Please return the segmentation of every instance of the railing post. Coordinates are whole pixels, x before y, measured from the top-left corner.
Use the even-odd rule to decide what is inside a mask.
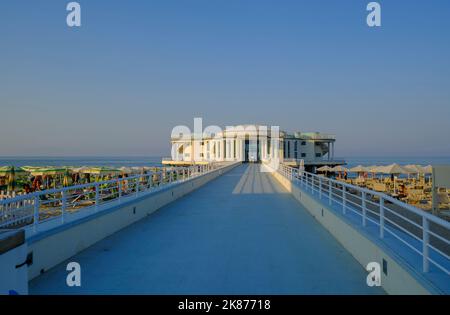
[[[119,203],[121,202],[122,192],[122,181],[120,178],[118,181],[118,188],[119,192],[118,193],[118,197]]]
[[[361,204],[362,210],[362,224],[365,228],[366,224],[366,211],[367,213],[366,206],[366,192],[363,191],[361,195],[362,200]]]
[[[38,196],[35,196],[34,199],[34,216],[33,214],[34,221],[33,219],[34,232],[38,231],[37,230],[37,226],[39,222],[39,206],[40,200]]]
[[[346,186],[344,185],[342,185],[342,197],[343,209],[343,213],[346,214],[347,202],[346,190]]]
[[[322,199],[322,179],[323,178],[319,177],[319,199]]]
[[[384,199],[381,195],[380,198],[380,210],[379,208],[380,215],[380,238],[384,238],[384,202],[385,204]]]
[[[140,187],[140,177],[136,177],[135,181],[136,181],[135,185],[135,189],[136,197],[138,196]]]
[[[99,185],[97,182],[95,185],[95,208],[97,209],[99,205],[100,195],[99,189]]]
[[[310,180],[311,178],[310,182],[311,192],[313,196],[314,194],[314,184],[313,179],[314,181],[312,174],[310,177]]]
[[[329,187],[328,196],[329,194],[328,198],[329,196],[329,205],[332,205],[332,183],[330,179],[328,179]]]
[[[422,246],[423,266],[423,272],[425,273],[429,272],[429,258],[428,260],[429,254],[429,223],[428,219],[424,216],[422,218],[422,230],[423,234],[422,241]]]
[[[66,191],[63,190],[62,193],[62,198],[61,215],[61,223],[64,223],[65,219],[66,206],[67,202],[67,198]]]

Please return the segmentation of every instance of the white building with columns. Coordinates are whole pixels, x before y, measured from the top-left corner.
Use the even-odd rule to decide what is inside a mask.
[[[294,165],[302,163],[306,166],[333,165],[345,164],[345,161],[335,161],[334,156],[334,144],[336,140],[335,136],[316,132],[308,133],[299,132],[289,133],[281,131],[277,128],[255,125],[241,125],[230,127],[217,133],[209,132],[204,132],[200,135],[185,135],[181,134],[173,135],[171,141],[172,147],[171,158],[164,158],[162,163],[168,165],[183,165],[202,164],[217,161],[263,162],[277,157],[283,163]]]

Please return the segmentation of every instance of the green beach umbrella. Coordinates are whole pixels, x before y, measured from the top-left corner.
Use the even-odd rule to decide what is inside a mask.
[[[122,170],[113,168],[105,167],[90,167],[92,168],[88,168],[81,171],[81,173],[87,174],[98,175],[111,175],[120,174]]]
[[[67,169],[66,168],[52,167],[33,167],[28,169],[28,171],[34,176],[51,176],[60,175],[65,173]]]
[[[21,174],[26,172],[27,171],[20,167],[8,166],[4,166],[0,167],[0,177],[8,177],[11,172],[13,172],[16,174]]]

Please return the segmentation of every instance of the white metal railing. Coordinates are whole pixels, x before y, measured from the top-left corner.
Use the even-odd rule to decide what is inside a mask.
[[[431,264],[446,274],[450,276],[450,222],[444,220],[382,193],[355,186],[347,183],[304,171],[281,164],[278,169],[278,173],[317,197],[323,202],[327,202],[331,206],[337,206],[343,214],[357,219],[363,228],[375,227],[378,231],[378,237],[382,239],[389,235],[411,250],[422,258],[422,272],[428,272]]]
[[[32,224],[36,227],[40,223],[45,222],[49,220],[60,219],[60,223],[63,224],[68,214],[80,211],[89,208],[97,209],[100,205],[112,202],[120,202],[125,198],[129,199],[138,197],[144,193],[156,190],[163,186],[182,181],[205,174],[214,170],[230,165],[232,163],[210,163],[212,164],[198,165],[187,167],[161,168],[161,170],[133,176],[118,178],[110,180],[35,192],[30,194],[17,196],[14,198],[0,200],[0,228],[17,228]]]

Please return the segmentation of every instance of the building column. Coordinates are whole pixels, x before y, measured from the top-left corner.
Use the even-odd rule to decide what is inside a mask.
[[[240,161],[244,161],[244,150],[243,146],[244,142],[241,138],[240,140],[239,138],[238,143],[239,159]]]
[[[231,160],[233,160],[234,162],[235,158],[234,156],[235,154],[235,139],[232,139],[230,145],[231,146],[230,155]]]
[[[334,142],[332,142],[332,155],[331,159],[334,160]]]
[[[267,139],[266,137],[263,141],[262,152],[263,152],[262,157],[263,160],[267,160],[268,152],[267,153],[268,149],[267,151],[268,148],[267,143],[268,145],[267,140]]]
[[[228,161],[230,158],[230,140],[226,139],[228,140],[225,140],[225,147],[226,145],[225,154],[226,152],[225,159]]]
[[[237,150],[237,159],[238,161],[242,161],[242,143],[241,139],[237,138],[237,142],[236,146]]]

